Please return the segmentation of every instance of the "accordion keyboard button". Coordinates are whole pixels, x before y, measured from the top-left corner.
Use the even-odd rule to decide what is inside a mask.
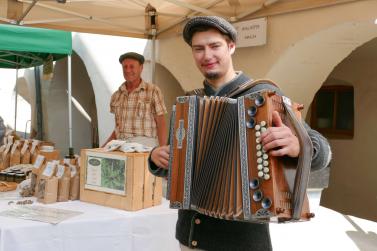
[[[268,167],[269,166],[269,162],[265,160],[264,162],[263,160],[263,166]]]
[[[263,202],[261,203],[263,208],[266,209],[270,208],[272,204],[272,202],[270,198],[265,198],[261,201]]]
[[[253,178],[249,183],[249,185],[250,189],[254,189],[253,190],[258,188],[259,186],[259,179],[257,178]]]
[[[257,151],[257,157],[261,157],[262,155],[262,151]]]
[[[269,169],[270,168],[266,167],[264,168],[263,169],[264,174],[265,173],[269,173]]]
[[[263,194],[261,190],[257,190],[253,193],[253,197],[252,197],[254,201],[258,202],[258,201],[262,200],[263,196]]]
[[[254,103],[255,101],[256,106],[260,107],[261,106],[264,104],[265,100],[263,96],[258,95],[255,100]]]
[[[262,145],[261,144],[257,144],[256,146],[256,150],[259,150],[257,151],[262,150]]]
[[[259,131],[261,128],[261,126],[260,125],[256,125],[255,128],[255,130]]]
[[[264,175],[263,171],[259,171],[258,173],[258,177],[263,177]]]
[[[258,170],[262,170],[263,169],[263,165],[259,164],[258,163],[257,168]]]
[[[255,116],[257,112],[257,107],[255,106],[251,106],[247,111],[248,115],[251,116]]]
[[[265,180],[269,180],[270,179],[270,175],[268,174],[264,174],[264,176],[263,176]]]
[[[250,120],[246,123],[246,127],[250,129],[254,128],[255,127],[255,123],[256,123],[254,119],[255,118],[250,118]]]
[[[268,158],[268,154],[263,154],[263,157],[261,157],[265,160],[269,159]]]
[[[260,137],[261,136],[261,132],[260,131],[256,131],[255,134],[256,137]]]

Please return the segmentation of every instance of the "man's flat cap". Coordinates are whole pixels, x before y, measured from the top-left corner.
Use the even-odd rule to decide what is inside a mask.
[[[226,20],[220,17],[214,16],[197,16],[192,18],[186,23],[186,24],[183,30],[183,37],[186,43],[190,45],[191,45],[193,33],[194,33],[197,27],[202,27],[200,26],[208,27],[212,27],[218,30],[222,33],[229,36],[232,41],[236,43],[237,32],[235,28]]]
[[[124,61],[122,60],[129,59],[133,59],[137,60],[140,64],[143,64],[145,60],[144,56],[135,52],[126,52],[128,53],[122,54],[119,58],[119,62],[121,63]]]

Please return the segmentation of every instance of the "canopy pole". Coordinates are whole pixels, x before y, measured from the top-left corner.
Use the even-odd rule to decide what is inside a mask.
[[[14,125],[14,129],[16,133],[17,131],[16,127],[17,123],[17,112],[18,102],[17,104],[18,94],[17,84],[18,76],[18,67],[16,70],[15,90],[15,112]]]
[[[43,140],[43,116],[42,103],[41,98],[42,100],[41,93],[41,86],[40,71],[38,66],[34,67],[35,86],[36,98],[36,114],[37,132],[36,139]]]
[[[152,74],[152,83],[156,84],[155,83],[155,68],[156,54],[155,56],[156,52],[156,37],[157,36],[153,35],[152,40],[152,47],[151,51],[152,50],[151,54],[152,54],[151,60]]]
[[[70,158],[74,158],[74,150],[72,146],[72,101],[71,78],[71,55],[68,55],[68,113],[69,119],[68,117],[69,123],[69,153],[68,157]]]

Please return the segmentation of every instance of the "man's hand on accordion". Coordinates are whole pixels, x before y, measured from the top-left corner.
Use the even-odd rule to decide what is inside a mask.
[[[168,169],[169,156],[170,150],[170,146],[166,145],[165,146],[161,146],[154,149],[151,154],[151,159],[157,166],[161,168]]]
[[[293,133],[290,128],[285,125],[282,121],[278,112],[274,111],[272,114],[272,122],[274,126],[267,129],[261,136],[261,141],[266,152],[273,156],[282,156],[286,155],[292,157],[298,157],[300,151],[300,147],[298,139]]]

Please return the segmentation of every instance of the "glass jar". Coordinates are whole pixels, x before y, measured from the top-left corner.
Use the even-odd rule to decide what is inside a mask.
[[[16,173],[14,177],[14,181],[17,183],[21,183],[24,179],[25,181],[26,175],[24,173]]]
[[[11,172],[8,172],[6,176],[6,181],[10,182],[14,182],[15,178],[15,173]]]

